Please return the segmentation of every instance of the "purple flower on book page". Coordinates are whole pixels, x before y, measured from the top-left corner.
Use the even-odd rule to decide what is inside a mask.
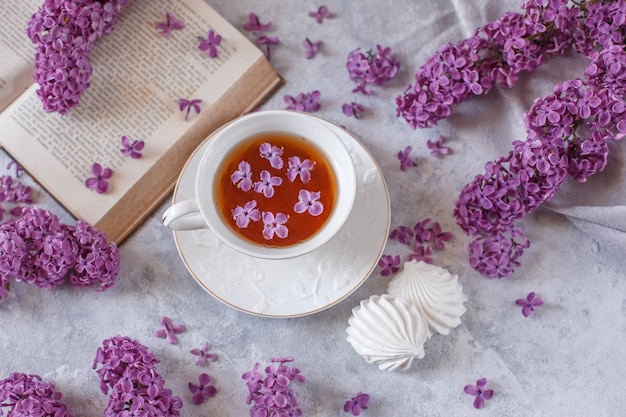
[[[311,180],[311,172],[314,168],[314,164],[310,159],[306,159],[302,162],[298,156],[288,157],[288,165],[287,176],[290,182],[294,182],[299,175],[301,182],[306,183]]]
[[[267,57],[269,61],[271,58],[271,46],[280,44],[280,39],[277,37],[260,36],[257,40],[257,44],[261,45],[265,45]]]
[[[264,224],[264,227],[262,232],[263,236],[266,240],[271,240],[275,235],[280,238],[286,238],[288,235],[288,229],[285,225],[288,220],[288,216],[280,212],[275,215],[270,212],[264,212],[262,216]]]
[[[299,191],[298,198],[298,202],[294,206],[294,211],[300,214],[308,211],[312,216],[316,216],[320,215],[323,211],[324,207],[322,203],[318,201],[321,195],[321,192],[312,192],[303,189]]]
[[[251,220],[252,221],[259,221],[261,218],[261,214],[260,209],[256,208],[257,204],[256,200],[251,200],[244,204],[244,208],[238,205],[232,212],[233,219],[235,220],[236,225],[240,228],[247,228]]]
[[[283,149],[272,145],[268,143],[264,143],[260,145],[259,150],[261,157],[269,160],[271,166],[276,169],[281,169],[284,163],[282,157]]]
[[[199,35],[198,40],[199,42],[198,49],[202,51],[208,51],[211,58],[215,58],[219,55],[219,50],[218,48],[221,43],[222,37],[211,29],[207,34],[207,38],[201,37]]]
[[[176,334],[179,334],[185,331],[185,327],[182,325],[174,325],[171,320],[171,319],[167,317],[163,317],[161,320],[162,329],[158,329],[155,333],[155,336],[159,338],[165,338],[171,344],[176,344],[178,341]]]
[[[436,156],[443,156],[447,155],[451,152],[450,148],[443,145],[446,140],[442,135],[438,135],[435,141],[427,140],[427,147],[431,150],[431,155]]]
[[[199,405],[205,402],[207,399],[216,396],[217,390],[211,383],[212,379],[207,373],[203,373],[199,375],[199,384],[197,385],[190,382],[188,385],[190,391],[193,395],[192,400],[195,405]]]
[[[252,32],[255,36],[270,29],[272,24],[270,21],[266,24],[261,24],[258,16],[254,13],[250,13],[248,17],[248,22],[244,23],[243,28],[248,31]]]
[[[315,18],[318,24],[322,24],[324,19],[327,18],[331,18],[332,16],[327,7],[323,5],[319,7],[317,11],[310,12],[307,14],[311,17]]]
[[[364,108],[361,104],[354,102],[350,102],[352,103],[344,103],[342,106],[342,111],[346,116],[350,117],[354,117],[359,120],[362,116],[364,112]]]
[[[124,135],[121,139],[122,146],[124,147],[119,150],[125,155],[129,156],[133,159],[138,159],[142,157],[142,151],[145,145],[144,141],[139,140],[135,140],[131,142],[129,138]]]
[[[113,171],[109,168],[104,168],[98,163],[94,163],[92,166],[91,171],[94,176],[86,179],[84,184],[89,188],[95,190],[97,193],[102,194],[106,193],[109,189],[109,185],[108,181],[112,176]]]
[[[315,57],[319,49],[322,44],[322,41],[318,41],[312,42],[309,38],[305,38],[305,40],[303,44],[305,48],[305,55],[307,59],[311,59]]]
[[[156,22],[155,27],[160,31],[161,35],[168,38],[173,30],[181,30],[185,27],[185,23],[181,20],[176,18],[169,10],[166,14],[166,20],[163,22]]]
[[[239,189],[245,192],[252,190],[252,174],[251,167],[249,163],[245,161],[241,161],[238,166],[237,170],[231,174],[230,178],[233,184],[237,185]]]
[[[404,171],[408,168],[417,166],[416,162],[410,157],[410,154],[412,150],[412,146],[408,146],[402,151],[398,152],[397,157],[400,162],[400,171]]]
[[[203,101],[200,99],[194,99],[190,100],[181,98],[178,102],[180,111],[186,111],[184,120],[188,122],[188,120],[192,107],[196,114],[199,114],[201,110],[200,105]]]
[[[280,186],[282,183],[282,178],[277,176],[272,176],[270,172],[266,170],[262,170],[260,174],[260,180],[254,184],[254,188],[255,192],[263,194],[267,199],[273,197],[275,191],[274,188],[276,186]]]

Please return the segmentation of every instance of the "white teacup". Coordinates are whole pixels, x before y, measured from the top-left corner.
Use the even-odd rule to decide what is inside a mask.
[[[241,117],[222,128],[209,141],[202,155],[196,176],[195,198],[175,203],[164,212],[162,219],[164,225],[173,230],[194,230],[208,227],[221,241],[243,254],[264,259],[286,259],[306,254],[322,246],[337,234],[351,213],[356,195],[356,178],[354,162],[344,143],[331,129],[314,116],[294,111],[273,110],[256,112]],[[233,168],[239,159],[233,157],[241,148],[251,146],[254,140],[263,141],[258,153],[266,156],[254,166],[246,166],[243,160]],[[290,138],[296,138],[294,145],[301,143],[320,152],[320,161],[310,159],[309,163],[295,154],[291,155]],[[297,195],[287,194],[287,202],[272,212],[263,208],[290,187],[300,189]],[[324,223],[309,236],[290,244],[282,244],[296,237],[310,225],[320,221]],[[239,198],[255,202],[247,205],[231,202],[221,195],[227,189]],[[277,137],[276,142],[289,139],[284,147],[272,147],[272,137]],[[241,235],[262,228],[262,239],[255,233],[252,238]],[[302,174],[312,163],[316,164],[309,174]],[[326,181],[322,173],[328,171],[331,179]],[[281,152],[282,166],[275,156]],[[262,153],[271,148],[274,152]]]

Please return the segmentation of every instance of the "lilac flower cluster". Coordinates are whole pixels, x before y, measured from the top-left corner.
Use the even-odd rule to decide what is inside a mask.
[[[403,94],[396,99],[397,115],[402,116],[412,128],[435,126],[439,120],[450,115],[451,108],[473,95],[487,94],[494,85],[512,87],[522,72],[530,72],[540,66],[547,57],[563,53],[572,43],[572,34],[569,23],[572,18],[572,11],[565,6],[569,0],[553,0],[549,1],[529,0],[524,3],[525,14],[509,12],[500,19],[489,23],[477,29],[472,36],[455,44],[448,44],[439,49],[415,74],[415,86],[407,85]]]
[[[31,187],[27,186],[20,182],[15,180],[9,175],[2,175],[0,178],[0,203],[5,203],[18,204],[13,207],[9,211],[12,216],[20,216],[23,206],[19,203],[27,204],[27,205],[32,203],[31,195],[32,191]],[[6,210],[4,206],[0,205],[0,221],[3,221]]]
[[[398,72],[400,65],[399,61],[391,54],[391,48],[376,45],[376,51],[370,51],[363,53],[359,47],[348,54],[346,65],[350,80],[358,84],[351,92],[360,92],[367,95],[373,94],[372,90],[368,88],[368,85],[374,85],[379,86],[384,84],[393,78]]]
[[[283,416],[298,417],[302,415],[302,411],[298,405],[295,395],[289,386],[292,381],[303,383],[305,378],[297,367],[290,367],[284,364],[294,361],[292,357],[285,358],[276,358],[270,359],[270,362],[277,363],[277,366],[271,365],[265,368],[265,377],[259,372],[260,364],[256,363],[252,369],[241,376],[246,382],[249,393],[246,399],[246,404],[252,404],[250,411],[250,416],[255,417],[259,416],[276,417]]]
[[[101,292],[114,285],[116,277],[119,272],[120,258],[117,246],[113,243],[108,243],[105,234],[84,222],[79,221],[73,226],[60,223],[58,218],[48,211],[33,207],[22,208],[22,216],[16,219],[0,225],[0,298],[7,295],[10,280],[23,281],[49,290],[60,284],[67,278],[76,288],[95,287]]]
[[[104,413],[104,417],[131,416],[129,415],[149,417],[158,416],[177,417],[181,414],[177,411],[182,407],[182,400],[177,396],[173,396],[171,390],[164,388],[164,378],[156,371],[155,365],[160,362],[158,358],[139,342],[124,336],[118,335],[103,341],[103,346],[98,349],[93,366],[100,378],[100,387],[104,394],[111,393]]]
[[[290,110],[294,110],[306,112],[315,112],[321,109],[321,105],[318,103],[321,97],[321,93],[317,90],[313,91],[308,93],[300,93],[294,97],[289,95],[284,95],[283,98],[284,101],[287,105],[286,109]]]
[[[60,402],[62,394],[56,390],[52,383],[44,382],[40,376],[21,373],[11,373],[9,377],[0,381],[0,415],[2,415],[4,409],[9,416],[65,417],[73,417],[66,405]]]
[[[79,2],[60,0],[47,0],[28,20],[27,35],[36,46],[34,79],[40,86],[37,93],[41,100],[45,111],[66,114],[70,108],[78,104],[82,94],[89,86],[89,80],[92,70],[89,56],[97,39],[113,30],[118,13],[127,0],[87,0]]]
[[[473,94],[484,94],[494,85],[512,85],[522,71],[531,71],[541,65],[545,57],[561,52],[571,45],[591,60],[585,71],[585,79],[568,80],[557,85],[549,96],[537,99],[525,115],[527,140],[513,142],[513,149],[508,155],[486,164],[484,173],[477,176],[463,188],[455,207],[454,214],[460,227],[475,239],[469,244],[469,262],[483,276],[498,278],[511,275],[524,251],[530,244],[523,231],[515,226],[515,222],[554,196],[568,176],[582,182],[606,166],[608,154],[607,141],[621,139],[626,133],[626,103],[624,99],[626,80],[626,54],[623,49],[624,34],[626,30],[626,2],[592,1],[573,2],[570,7],[567,0],[528,0],[523,4],[524,14],[508,13],[501,19],[477,30],[474,36],[456,45],[447,45],[434,55],[416,74],[416,87],[407,89],[404,96],[397,99],[398,111],[413,128],[432,126],[440,119],[449,115],[451,107]]]

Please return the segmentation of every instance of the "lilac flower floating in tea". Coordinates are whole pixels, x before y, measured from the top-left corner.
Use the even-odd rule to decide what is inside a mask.
[[[294,182],[299,176],[302,183],[308,183],[311,179],[311,172],[313,169],[315,164],[309,159],[306,159],[302,162],[298,156],[294,156],[289,158],[288,159],[288,167],[287,176],[290,182]]]
[[[251,167],[249,163],[245,161],[241,161],[238,165],[238,169],[232,173],[230,178],[233,184],[237,185],[242,191],[246,192],[251,190],[253,185],[252,178],[252,174]]]
[[[284,163],[282,158],[283,152],[282,148],[277,147],[266,142],[260,145],[259,150],[261,157],[269,160],[271,166],[276,169],[281,169]]]
[[[232,214],[237,226],[240,228],[247,228],[251,220],[252,221],[259,221],[261,218],[261,214],[260,209],[256,208],[257,204],[256,200],[252,200],[244,204],[244,208],[238,205],[233,211]]]
[[[277,176],[272,176],[270,172],[266,170],[262,170],[260,174],[260,181],[254,183],[254,188],[255,192],[263,194],[266,198],[272,198],[275,192],[274,187],[280,186],[282,183],[282,179]]]
[[[284,225],[288,220],[288,216],[280,212],[275,215],[270,212],[264,212],[263,215],[264,228],[262,233],[265,239],[269,240],[273,239],[274,235],[280,238],[286,238],[288,235],[288,228]]]
[[[324,208],[322,203],[318,201],[321,195],[321,192],[311,192],[307,190],[301,190],[298,195],[298,202],[294,206],[294,211],[299,214],[303,213],[308,211],[312,216],[318,216],[322,213]]]

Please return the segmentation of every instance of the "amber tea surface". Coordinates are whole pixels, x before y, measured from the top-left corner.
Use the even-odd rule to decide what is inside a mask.
[[[284,247],[298,244],[312,237],[327,221],[334,207],[337,190],[337,182],[326,155],[308,139],[283,132],[271,132],[252,136],[230,152],[220,166],[216,179],[219,183],[215,190],[215,202],[224,220],[235,232],[251,242],[272,247]]]

